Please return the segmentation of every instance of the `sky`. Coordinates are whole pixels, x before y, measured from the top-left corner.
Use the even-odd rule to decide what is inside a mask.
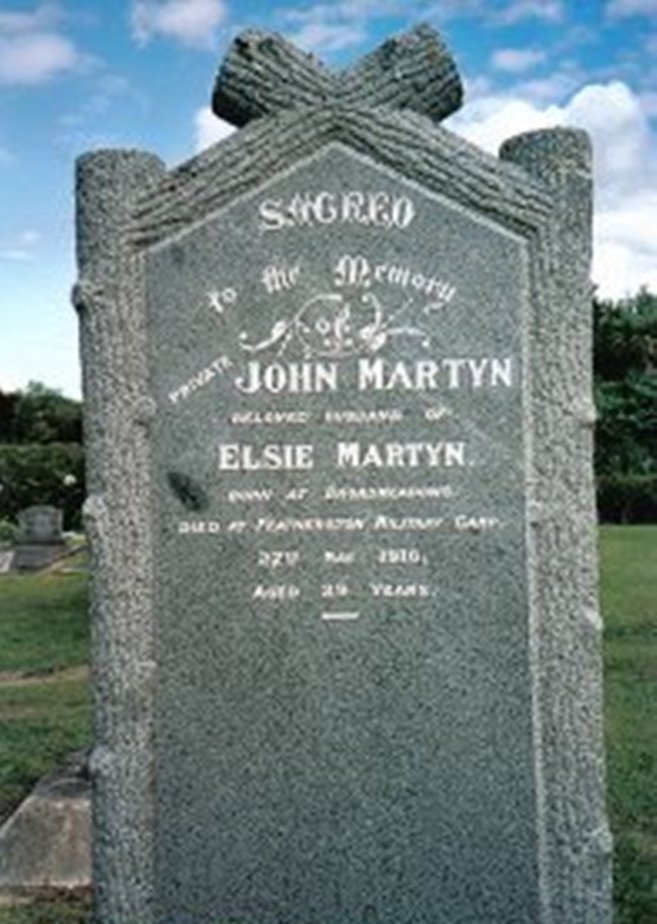
[[[217,69],[234,36],[247,26],[275,31],[321,58],[332,69],[349,67],[388,38],[424,21],[438,29],[452,52],[465,85],[464,107],[443,124],[494,154],[502,140],[523,131],[558,125],[588,129],[595,151],[595,199],[593,280],[601,297],[617,299],[633,295],[644,285],[657,294],[657,0],[335,0],[328,2],[285,0],[117,0],[106,2],[47,0],[38,2],[0,2],[0,391],[24,389],[29,381],[39,381],[72,397],[80,397],[77,321],[69,296],[76,277],[74,229],[74,162],[81,153],[101,148],[136,148],[157,154],[172,168],[228,134],[232,128],[213,116],[208,106]]]

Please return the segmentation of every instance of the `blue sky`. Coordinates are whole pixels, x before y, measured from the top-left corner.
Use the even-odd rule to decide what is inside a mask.
[[[280,32],[336,69],[349,65],[388,37],[424,20],[438,28],[449,44],[466,84],[465,106],[445,124],[493,153],[503,139],[521,131],[556,124],[583,126],[591,132],[596,154],[595,251],[593,277],[602,295],[616,298],[636,292],[642,283],[657,291],[657,0],[337,0],[333,3],[292,0],[129,0],[100,3],[75,1],[0,2],[0,390],[14,390],[34,379],[78,397],[77,321],[68,296],[75,278],[73,176],[75,157],[98,147],[134,147],[155,152],[172,167],[225,135],[230,128],[213,117],[208,107],[215,72],[233,35],[249,25]]]

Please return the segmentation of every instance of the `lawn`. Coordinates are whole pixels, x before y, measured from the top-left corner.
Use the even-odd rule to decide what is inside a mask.
[[[657,671],[657,526],[606,527],[601,530],[601,597],[604,615],[605,709],[608,767],[608,805],[615,842],[615,924],[657,924]],[[36,576],[3,576],[0,581],[0,810],[14,804],[47,769],[90,739],[90,705],[84,668],[87,659],[88,637],[85,614],[86,582],[82,575],[56,573]],[[88,924],[90,918],[86,903],[69,899],[26,907],[0,908],[0,924]]]
[[[40,777],[58,763],[72,750],[88,744],[91,734],[89,693],[87,681],[88,637],[86,610],[86,580],[83,575],[54,572],[36,576],[6,575],[0,578],[0,817],[4,818],[13,806]]]
[[[615,874],[616,924],[657,924],[657,525],[603,528],[601,546],[601,597],[604,616],[605,712],[608,782],[608,808],[615,841]]]

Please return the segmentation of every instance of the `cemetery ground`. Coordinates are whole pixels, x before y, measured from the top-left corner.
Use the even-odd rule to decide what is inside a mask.
[[[657,567],[657,526],[608,526],[601,529],[601,595],[604,614],[605,704],[609,812],[615,840],[615,924],[654,924],[657,920],[657,724],[654,720],[657,708]],[[38,575],[6,575],[0,581],[0,815],[3,819],[44,773],[48,772],[69,753],[88,744],[91,736],[90,700],[87,669],[86,576],[55,569]],[[88,899],[60,895],[52,900],[12,907],[0,905],[0,924],[86,924],[91,920]]]

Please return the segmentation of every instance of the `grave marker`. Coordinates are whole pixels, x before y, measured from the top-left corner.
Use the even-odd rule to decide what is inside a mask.
[[[171,173],[153,156],[129,151],[89,153],[78,163],[78,306],[81,312],[90,496],[85,507],[95,562],[94,598],[98,736],[92,763],[95,792],[95,870],[99,918],[106,924],[220,924],[345,924],[358,921],[385,924],[601,924],[609,921],[609,837],[604,813],[591,433],[589,285],[591,187],[589,142],[582,132],[558,129],[511,138],[496,161],[435,124],[460,105],[460,81],[448,51],[434,32],[424,27],[387,43],[346,74],[334,75],[277,37],[251,31],[235,40],[214,88],[214,109],[244,129]]]
[[[37,570],[48,566],[62,556],[66,550],[63,534],[63,514],[61,510],[51,505],[35,505],[21,511],[18,516],[19,531],[14,550],[11,566],[14,570]]]

